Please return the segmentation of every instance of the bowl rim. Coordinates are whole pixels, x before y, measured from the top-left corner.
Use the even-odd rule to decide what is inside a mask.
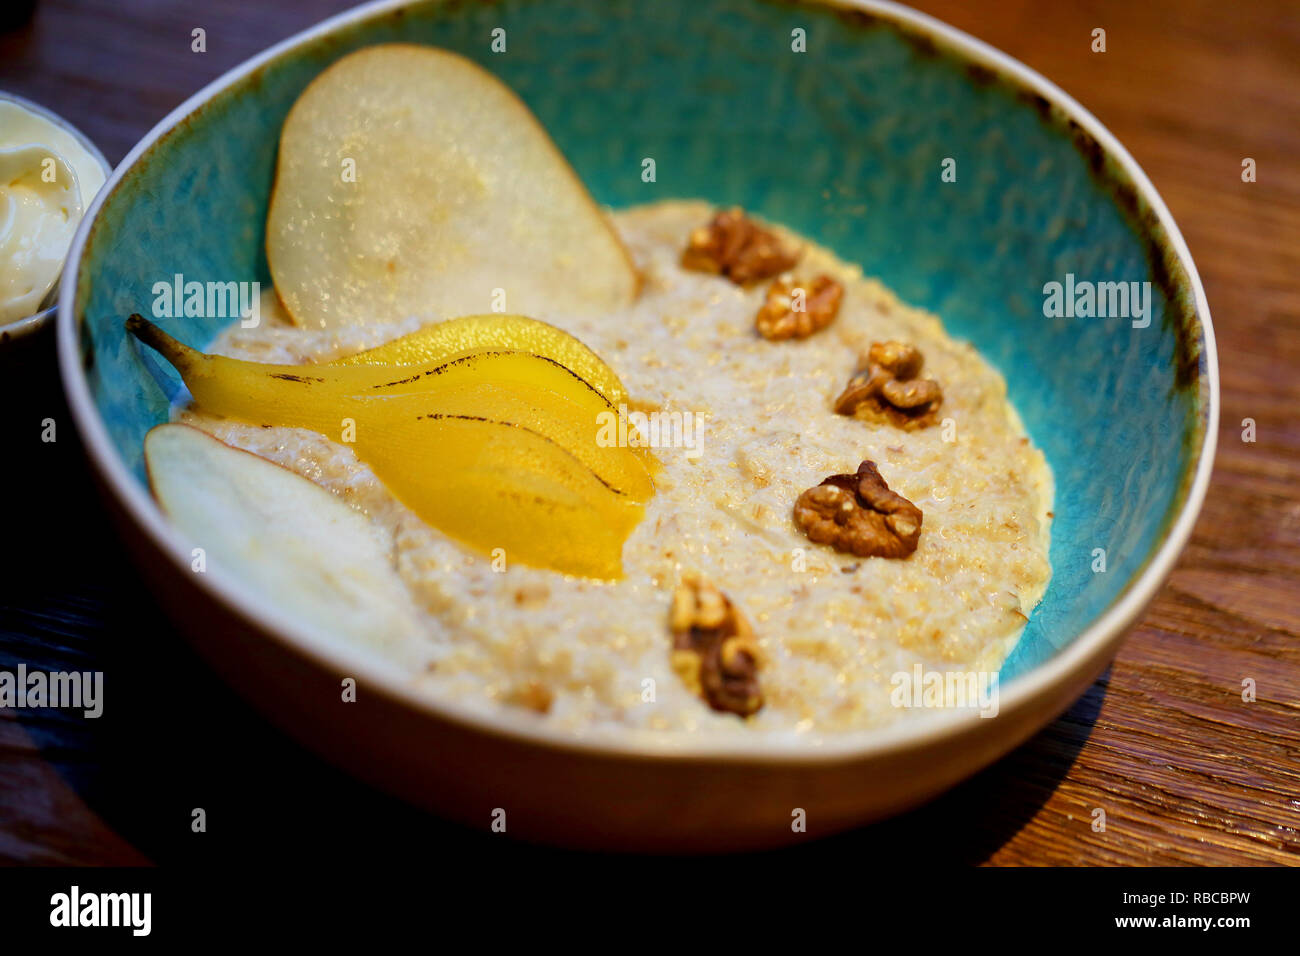
[[[44,118],[63,129],[79,142],[100,165],[105,175],[105,182],[100,191],[107,189],[114,170],[102,152],[86,134],[64,117],[51,109],[7,90],[0,90],[0,101],[12,102]],[[5,324],[0,324],[0,342],[5,344],[27,336],[49,325],[55,318],[59,303],[55,301],[36,312]],[[60,270],[60,274],[52,285],[50,293],[42,300],[42,304],[61,296],[62,275],[71,257],[73,243],[69,245],[69,251]],[[94,200],[83,214],[82,223],[89,219],[95,207]]]
[[[595,757],[698,762],[803,765],[856,762],[947,743],[977,730],[983,718],[968,710],[930,712],[883,728],[806,735],[670,734],[627,728],[581,732],[546,727],[510,709],[439,697],[411,686],[411,675],[374,654],[329,642],[216,567],[209,568],[198,585],[253,629],[326,672],[352,676],[392,702],[486,736]],[[1206,495],[1215,454],[1220,401],[1217,354],[1208,303],[1192,257],[1172,216],[1148,177],[1124,147],[1089,111],[1049,80],[1007,54],[935,18],[888,0],[817,0],[820,5],[874,15],[903,30],[929,35],[964,60],[985,66],[1046,99],[1091,136],[1130,179],[1137,194],[1147,202],[1186,274],[1200,325],[1206,391],[1201,445],[1191,482],[1175,519],[1167,525],[1164,538],[1126,589],[1065,648],[999,689],[999,715],[1005,722],[1067,689],[1084,671],[1110,659],[1128,629],[1162,585],[1190,535]],[[77,285],[85,246],[103,205],[146,152],[195,110],[273,60],[337,31],[429,0],[374,0],[325,20],[278,43],[223,74],[176,107],[133,147],[100,191],[74,237],[61,282],[57,326],[58,360],[70,411],[101,482],[156,550],[182,574],[191,574],[189,549],[118,453],[92,399],[80,352],[76,313]]]

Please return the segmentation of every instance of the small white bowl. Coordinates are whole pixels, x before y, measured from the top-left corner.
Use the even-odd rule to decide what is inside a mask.
[[[58,306],[60,276],[56,278],[39,311],[31,315],[0,325],[0,348],[52,325]],[[99,164],[104,171],[105,183],[112,176],[113,168],[95,144],[83,133],[63,117],[46,108],[14,94],[0,90],[0,100],[13,103],[51,122],[71,135]],[[91,199],[83,204],[89,210]]]

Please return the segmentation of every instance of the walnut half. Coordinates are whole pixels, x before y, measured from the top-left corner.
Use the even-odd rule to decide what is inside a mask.
[[[923,363],[921,352],[910,344],[894,341],[873,343],[859,365],[859,369],[835,403],[834,412],[884,424],[890,424],[905,430],[924,428],[934,423],[942,400],[942,391],[938,383],[930,379],[917,379]]]
[[[748,716],[760,709],[763,701],[758,679],[759,653],[750,625],[723,592],[698,575],[686,575],[674,593],[670,614],[670,627],[673,639],[672,666],[690,690],[704,699],[713,709]]]
[[[922,511],[907,499],[889,489],[873,461],[863,461],[854,475],[832,475],[800,495],[794,507],[794,521],[813,543],[828,544],[840,551],[864,557],[904,558],[913,553],[918,545],[923,519]]]
[[[747,217],[740,208],[735,207],[717,212],[708,225],[693,230],[681,259],[682,268],[725,276],[737,285],[745,285],[788,271],[798,259],[798,252],[787,249],[774,233],[759,226]]]
[[[764,338],[775,341],[793,338],[803,339],[828,326],[838,314],[844,291],[841,284],[828,275],[819,275],[809,283],[797,283],[792,277],[784,276],[774,281],[768,291],[766,300],[756,316],[756,328]]]

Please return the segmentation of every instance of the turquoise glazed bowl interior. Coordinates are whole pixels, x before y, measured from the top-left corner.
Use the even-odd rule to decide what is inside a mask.
[[[1165,541],[1191,493],[1212,421],[1213,359],[1202,301],[1180,240],[1113,152],[1063,110],[996,63],[976,63],[886,7],[840,7],[754,0],[506,0],[496,3],[427,3],[375,9],[266,61],[208,100],[144,151],[110,190],[84,238],[72,302],[89,395],[125,468],[143,484],[142,439],[150,427],[167,419],[170,376],[123,335],[124,317],[148,309],[154,284],[180,272],[188,279],[270,281],[262,243],[280,126],[297,95],[328,64],[363,45],[403,40],[460,51],[504,80],[535,112],[598,201],[616,208],[663,198],[700,198],[743,207],[800,231],[881,279],[905,300],[938,313],[953,336],[970,340],[1003,374],[1028,430],[1050,461],[1057,482],[1050,588],[1004,668],[1003,678],[1015,681],[1058,654],[1119,601]],[[1129,318],[1045,318],[1044,285],[1069,274],[1080,280],[1151,283],[1151,323],[1138,329]],[[169,325],[194,346],[207,343],[225,320],[184,319]],[[642,181],[642,160],[655,159],[656,182]],[[496,28],[505,29],[506,53],[491,50]],[[941,177],[948,158],[955,160],[956,181]],[[804,31],[807,52],[792,52],[798,30]],[[1096,571],[1098,548],[1105,551],[1105,572]]]

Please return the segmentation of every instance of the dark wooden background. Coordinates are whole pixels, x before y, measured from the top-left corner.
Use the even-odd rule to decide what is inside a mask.
[[[780,854],[802,864],[838,856],[926,850],[934,861],[1001,864],[1300,864],[1300,277],[1300,4],[1287,0],[1234,4],[1201,0],[1101,0],[1067,5],[1017,0],[925,0],[920,7],[1018,57],[1068,90],[1115,132],[1151,176],[1184,232],[1206,287],[1218,336],[1223,392],[1219,452],[1209,497],[1189,549],[1111,668],[1071,710],[1014,754],[926,808],[890,822]],[[95,499],[45,342],[0,358],[5,541],[0,578],[0,666],[107,670],[106,715],[95,722],[49,710],[0,716],[0,862],[56,864],[138,863],[201,864],[262,858],[328,861],[345,849],[353,861],[495,854],[504,862],[551,853],[445,825],[367,789],[302,751],[257,717],[191,657],[141,585]],[[192,0],[42,0],[32,24],[0,36],[0,85],[64,113],[117,162],[156,121],[202,85],[262,48],[348,5],[344,0]],[[191,834],[188,814],[195,805],[208,809],[209,834]],[[207,29],[207,54],[190,53],[190,30]],[[41,444],[39,422],[57,420],[58,442]],[[1242,158],[1258,161],[1258,183],[1240,181]],[[1089,51],[1094,27],[1107,29],[1107,53]],[[1257,442],[1241,441],[1245,418],[1257,422]],[[1258,700],[1241,701],[1245,678],[1256,681]],[[1092,830],[1093,809],[1106,812],[1106,832]]]

